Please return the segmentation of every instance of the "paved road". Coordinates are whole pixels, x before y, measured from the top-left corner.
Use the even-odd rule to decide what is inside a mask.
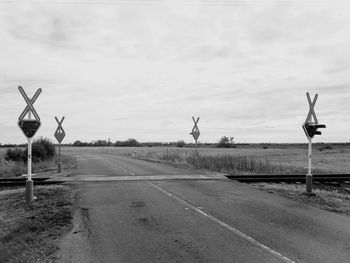
[[[75,227],[70,235],[63,241],[61,253],[61,262],[349,262],[350,254],[350,218],[325,211],[271,194],[253,189],[243,184],[232,182],[220,176],[207,174],[193,170],[179,169],[160,164],[147,162],[126,157],[94,153],[88,153],[78,156],[79,171],[72,178],[80,182],[74,184],[78,193]]]

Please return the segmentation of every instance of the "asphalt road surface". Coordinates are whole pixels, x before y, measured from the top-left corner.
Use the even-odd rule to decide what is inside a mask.
[[[60,255],[60,262],[267,262],[350,262],[350,221],[348,217],[322,210],[272,194],[253,189],[246,185],[230,181],[222,176],[194,170],[174,168],[163,164],[155,163],[114,155],[88,152],[77,156],[79,171],[71,177],[72,183],[77,192],[77,200],[73,231],[63,240]]]

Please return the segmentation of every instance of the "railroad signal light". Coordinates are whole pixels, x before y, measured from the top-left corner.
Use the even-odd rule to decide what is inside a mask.
[[[308,123],[304,123],[302,126],[304,131],[306,135],[309,139],[314,137],[314,135],[320,135],[322,134],[321,131],[317,130],[320,128],[326,128],[326,125],[322,124],[316,124]]]

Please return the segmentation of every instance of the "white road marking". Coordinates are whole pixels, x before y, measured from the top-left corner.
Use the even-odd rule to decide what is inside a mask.
[[[295,263],[296,262],[284,256],[280,253],[261,243],[248,235],[237,229],[229,225],[215,217],[205,212],[198,207],[196,207],[188,202],[173,194],[158,186],[151,182],[146,182],[150,185],[165,194],[175,199],[179,202],[191,208],[200,214],[213,221],[233,233],[257,247],[261,249],[275,257],[285,262],[291,263]]]

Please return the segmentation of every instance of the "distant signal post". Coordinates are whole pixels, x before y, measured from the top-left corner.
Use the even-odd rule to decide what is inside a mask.
[[[28,140],[28,162],[27,160],[28,169],[26,185],[26,201],[29,205],[34,199],[34,195],[32,175],[32,139],[40,127],[41,123],[40,118],[33,106],[34,103],[40,94],[42,90],[38,89],[32,98],[30,100],[22,87],[20,85],[18,88],[25,101],[28,104],[19,117],[18,121],[18,125],[21,130]],[[28,119],[23,119],[28,115]],[[34,119],[31,118],[33,113]]]
[[[192,119],[194,123],[194,125],[190,134],[191,135],[192,135],[195,141],[196,158],[196,164],[198,167],[198,160],[199,156],[198,151],[198,139],[200,135],[200,132],[197,124],[198,124],[200,118],[198,117],[196,121],[194,117],[192,117]]]
[[[63,140],[65,136],[65,132],[62,126],[63,121],[65,117],[62,117],[61,121],[60,122],[56,116],[55,119],[58,124],[58,126],[56,130],[54,135],[57,140],[59,144],[59,153],[58,170],[59,174],[61,171],[61,143]]]
[[[315,113],[314,109],[318,96],[318,94],[316,94],[312,102],[309,93],[306,93],[307,98],[309,105],[309,111],[306,119],[302,127],[308,139],[308,172],[306,176],[306,193],[308,194],[312,194],[312,175],[311,171],[312,167],[311,165],[312,161],[312,138],[316,135],[321,135],[321,131],[316,130],[319,128],[326,128],[326,125],[322,124],[319,124]]]

